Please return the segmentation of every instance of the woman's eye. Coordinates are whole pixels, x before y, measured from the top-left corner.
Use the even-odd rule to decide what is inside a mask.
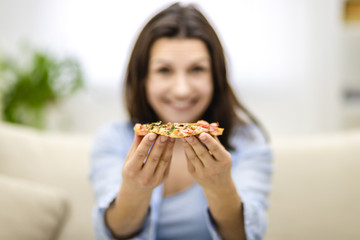
[[[198,67],[194,67],[190,70],[193,72],[197,73],[205,71],[205,68],[204,67],[196,66]]]
[[[161,67],[163,68],[159,68],[157,71],[157,72],[162,74],[166,74],[170,73],[170,69],[165,67]]]

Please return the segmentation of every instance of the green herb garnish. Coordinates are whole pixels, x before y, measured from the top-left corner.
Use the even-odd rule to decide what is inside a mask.
[[[168,132],[168,134],[172,134],[172,133],[176,128],[173,123],[172,127]]]
[[[162,123],[162,121],[158,121],[158,122],[151,123],[154,125],[161,125]]]

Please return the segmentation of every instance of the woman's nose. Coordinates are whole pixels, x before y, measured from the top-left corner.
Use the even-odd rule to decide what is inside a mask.
[[[175,82],[173,85],[173,94],[177,97],[186,97],[191,94],[192,89],[188,78],[186,75],[187,74],[180,73],[178,74],[177,74],[174,80]]]

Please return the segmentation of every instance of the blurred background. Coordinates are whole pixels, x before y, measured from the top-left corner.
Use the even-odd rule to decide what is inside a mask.
[[[285,0],[221,1],[195,0],[182,2],[196,3],[216,29],[224,46],[228,61],[230,81],[239,98],[255,113],[272,135],[302,134],[328,132],[360,127],[360,0]],[[109,0],[95,1],[75,0],[0,0],[0,92],[3,120],[15,121],[52,131],[64,131],[91,134],[95,133],[99,127],[112,120],[123,120],[127,118],[122,99],[122,82],[129,54],[134,41],[145,22],[155,13],[174,1],[162,0],[151,1],[141,0],[125,1]],[[8,110],[4,110],[7,105],[11,105]]]

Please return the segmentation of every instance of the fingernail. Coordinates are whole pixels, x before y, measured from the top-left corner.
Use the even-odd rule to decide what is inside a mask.
[[[156,134],[150,133],[150,135],[148,139],[150,140],[148,141],[154,141],[156,137]]]
[[[171,138],[170,136],[170,140],[172,143],[175,142],[175,138]]]
[[[189,142],[193,142],[194,141],[193,137],[188,137],[187,140]]]
[[[206,134],[201,134],[199,137],[201,141],[207,140],[206,139]]]
[[[186,139],[185,138],[181,138],[181,140],[184,144],[186,141]]]
[[[161,136],[160,139],[161,142],[166,142],[168,138],[169,137],[163,136]]]

